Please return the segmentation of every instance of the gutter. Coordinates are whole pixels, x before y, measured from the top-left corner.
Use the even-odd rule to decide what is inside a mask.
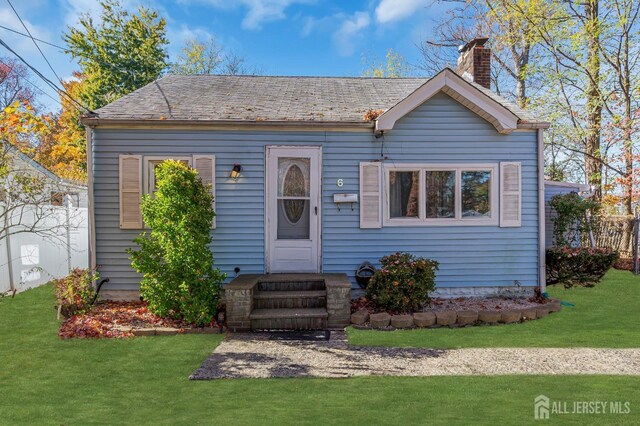
[[[275,129],[281,128],[304,129],[320,131],[325,131],[332,128],[341,129],[350,129],[358,131],[364,131],[374,129],[374,123],[365,121],[349,122],[307,121],[258,121],[254,120],[250,121],[240,120],[181,120],[167,119],[163,120],[159,119],[110,119],[94,117],[82,117],[80,122],[84,125],[91,128],[102,127],[116,127],[120,128],[151,127],[155,128],[162,127],[170,128],[175,127],[207,127],[231,129],[235,128],[244,129],[268,128]]]
[[[538,138],[538,142],[537,146],[538,150],[538,196],[539,234],[538,238],[539,244],[539,283],[541,292],[546,292],[546,252],[545,229],[545,203],[544,199],[545,193],[544,164],[544,150],[543,129],[538,129],[537,134]]]
[[[519,129],[547,129],[550,127],[550,123],[542,121],[538,122],[533,122],[519,121],[517,125],[518,130]]]
[[[92,150],[92,130],[90,127],[86,127],[85,131],[86,135],[87,157],[87,177],[88,181],[87,185],[88,193],[88,210],[89,222],[88,226],[89,246],[89,268],[95,270],[97,266],[96,263],[96,249],[95,226],[94,203],[93,171],[92,157],[93,159]]]

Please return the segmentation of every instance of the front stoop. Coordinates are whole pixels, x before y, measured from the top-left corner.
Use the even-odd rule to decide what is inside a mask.
[[[240,275],[225,287],[227,326],[233,332],[264,330],[296,330],[341,329],[348,326],[350,319],[351,284],[345,274],[269,274],[265,275]]]

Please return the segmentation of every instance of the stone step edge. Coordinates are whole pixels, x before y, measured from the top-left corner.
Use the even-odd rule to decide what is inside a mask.
[[[288,308],[284,309],[255,309],[251,312],[250,317],[251,320],[273,319],[298,318],[328,318],[328,313],[325,308]]]
[[[319,298],[324,297],[326,298],[327,294],[326,290],[299,290],[297,291],[259,291],[254,293],[253,298],[256,299],[289,299],[287,298],[296,299]]]

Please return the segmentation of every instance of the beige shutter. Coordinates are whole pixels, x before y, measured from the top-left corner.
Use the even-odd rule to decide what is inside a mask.
[[[139,155],[119,155],[119,189],[120,211],[120,228],[125,229],[140,229],[143,227],[141,209],[142,183],[142,157]]]
[[[521,173],[521,163],[517,162],[504,162],[500,164],[500,227],[517,227],[521,226],[521,208],[522,204]]]
[[[213,207],[214,211],[216,211],[215,194],[215,156],[211,155],[194,155],[193,158],[194,169],[197,171],[202,181],[206,185],[211,183],[211,191],[213,198],[214,196]],[[213,218],[212,228],[216,228],[216,217]]]
[[[360,228],[381,228],[382,218],[381,179],[382,180],[381,172],[382,168],[380,162],[362,162],[360,165]]]

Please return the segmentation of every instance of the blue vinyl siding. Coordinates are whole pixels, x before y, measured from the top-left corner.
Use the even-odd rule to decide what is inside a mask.
[[[396,127],[381,139],[376,139],[371,132],[285,132],[181,130],[120,130],[96,129],[93,135],[93,154],[97,260],[102,276],[110,278],[109,289],[136,289],[140,278],[131,270],[125,251],[139,231],[119,229],[118,181],[118,158],[119,154],[166,155],[214,154],[216,158],[217,227],[213,232],[213,251],[216,264],[231,277],[236,266],[241,268],[241,273],[264,273],[264,203],[265,147],[271,145],[322,146],[322,264],[324,272],[344,272],[352,276],[357,266],[366,259],[375,263],[380,257],[395,251],[408,251],[438,260],[441,264],[436,285],[444,287],[485,286],[512,286],[516,280],[526,286],[536,285],[538,278],[537,136],[535,131],[515,132],[510,135],[501,135],[488,123],[446,95],[440,93],[396,123]],[[381,151],[391,163],[498,163],[502,161],[522,161],[522,228],[502,228],[495,226],[427,227],[387,227],[380,229],[359,229],[359,204],[352,210],[343,206],[339,212],[332,200],[335,192],[357,193],[359,189],[359,162],[379,160]],[[242,164],[242,177],[236,182],[229,179],[228,174],[234,163]],[[337,179],[343,179],[344,187],[338,188]]]

